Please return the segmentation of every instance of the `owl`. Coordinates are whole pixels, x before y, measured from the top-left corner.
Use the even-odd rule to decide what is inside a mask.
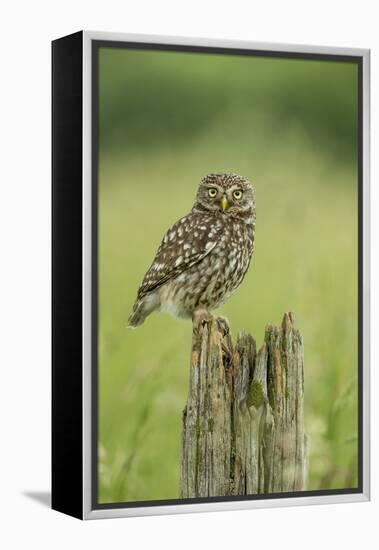
[[[177,221],[167,232],[162,240],[152,264],[146,273],[140,286],[128,323],[132,328],[142,324],[148,315],[155,311],[165,311],[177,318],[190,318],[194,320],[197,315],[208,314],[226,301],[240,285],[248,269],[254,248],[256,214],[254,190],[250,182],[242,176],[232,173],[211,173],[201,180],[192,209],[189,213]]]

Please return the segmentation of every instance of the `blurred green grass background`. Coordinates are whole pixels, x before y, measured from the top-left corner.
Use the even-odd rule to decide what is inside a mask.
[[[305,421],[310,443],[309,489],[351,488],[357,485],[357,160],[356,148],[357,114],[357,68],[354,63],[101,48],[99,54],[99,325],[98,346],[99,392],[99,503],[178,498],[181,416],[187,396],[191,324],[155,313],[137,330],[126,329],[127,320],[140,282],[167,228],[191,209],[199,180],[210,171],[234,171],[245,176],[255,184],[257,205],[256,248],[252,264],[242,286],[219,313],[229,318],[234,335],[243,328],[252,333],[261,346],[266,323],[280,323],[284,311],[293,311],[305,345]]]

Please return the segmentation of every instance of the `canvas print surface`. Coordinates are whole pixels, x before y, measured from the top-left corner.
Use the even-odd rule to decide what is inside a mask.
[[[95,466],[98,504],[107,504],[306,491],[332,491],[356,489],[359,483],[358,338],[358,160],[358,101],[359,67],[355,61],[192,51],[167,51],[155,48],[116,47],[100,43],[95,58],[97,141],[96,176],[98,233],[97,238],[97,347],[95,355],[97,432]]]

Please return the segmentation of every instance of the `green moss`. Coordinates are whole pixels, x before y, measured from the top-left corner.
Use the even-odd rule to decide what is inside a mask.
[[[263,389],[261,383],[257,382],[253,382],[250,388],[250,390],[247,399],[247,403],[248,407],[254,406],[254,407],[258,409],[264,402],[264,396]]]
[[[213,432],[214,424],[214,420],[213,418],[209,418],[208,421],[208,432],[212,433]]]

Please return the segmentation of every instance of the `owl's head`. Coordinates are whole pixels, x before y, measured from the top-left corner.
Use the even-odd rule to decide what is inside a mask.
[[[195,200],[194,209],[198,210],[219,212],[227,216],[250,216],[255,214],[255,200],[253,187],[250,182],[242,176],[232,173],[210,173],[201,180]]]

